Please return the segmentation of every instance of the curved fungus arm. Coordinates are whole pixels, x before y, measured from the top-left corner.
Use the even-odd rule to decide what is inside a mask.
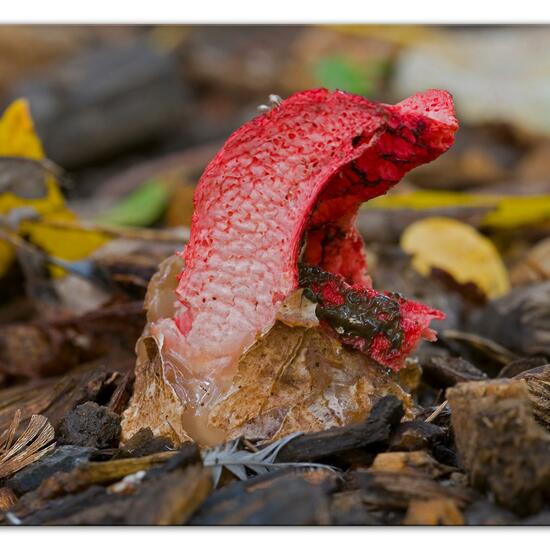
[[[394,105],[379,104],[349,93],[318,89],[297,93],[268,112],[253,119],[234,132],[203,173],[196,190],[190,240],[182,254],[185,266],[179,277],[176,302],[167,315],[150,314],[148,332],[162,349],[164,374],[176,393],[195,415],[228,388],[240,356],[274,325],[281,304],[301,285],[315,302],[322,325],[332,330],[338,338],[385,365],[398,370],[406,356],[421,337],[433,337],[428,327],[431,319],[443,317],[441,313],[398,297],[373,291],[367,272],[362,239],[353,224],[360,204],[388,191],[404,174],[420,164],[434,160],[451,146],[458,126],[450,94],[440,90],[430,90]],[[356,331],[348,314],[349,327],[342,329],[342,305],[350,302],[362,304],[360,310],[352,310],[357,319],[371,320],[374,327],[368,334]],[[310,278],[300,285],[299,264],[329,275],[323,284]]]
[[[176,292],[180,303],[175,318],[189,363],[208,370],[228,367],[257,337],[273,324],[277,310],[283,301],[298,285],[298,260],[302,243],[306,242],[303,261],[345,278],[348,283],[370,286],[363,250],[363,242],[353,225],[357,210],[361,203],[384,193],[399,181],[405,173],[419,164],[431,161],[450,147],[458,126],[452,108],[452,100],[447,92],[435,90],[416,95],[394,106],[374,103],[354,94],[317,89],[295,94],[279,106],[247,123],[233,134],[209,165],[200,180],[194,198],[195,209],[189,242],[184,252],[185,267]]]

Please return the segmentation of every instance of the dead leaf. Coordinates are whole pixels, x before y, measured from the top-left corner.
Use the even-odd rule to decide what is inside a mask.
[[[433,268],[441,269],[449,274],[460,284],[474,283],[490,298],[495,298],[506,294],[510,287],[506,269],[495,246],[487,239],[470,226],[449,218],[427,218],[411,224],[403,234],[401,240],[401,246],[405,251],[413,256],[412,263],[414,268],[420,273],[426,276],[430,274]]]
[[[546,223],[550,220],[550,195],[546,194],[519,195],[491,194],[473,194],[444,191],[415,191],[404,193],[395,193],[373,199],[364,204],[361,209],[367,211],[377,211],[396,210],[409,216],[424,217],[446,211],[450,212],[454,217],[474,220],[480,226],[498,230],[513,229],[530,226],[536,226]]]
[[[34,198],[29,198],[10,189],[0,194],[0,214],[5,216],[17,209],[25,209],[34,213],[38,219],[25,219],[19,225],[20,235],[28,238],[36,245],[52,256],[67,260],[83,259],[109,239],[105,234],[97,232],[60,229],[42,224],[42,220],[59,222],[76,220],[75,214],[68,209],[52,170],[45,172],[45,192]],[[44,162],[45,157],[42,145],[35,131],[28,104],[25,100],[19,99],[11,104],[0,119],[0,157],[17,157],[37,161],[37,166]],[[13,249],[6,243],[0,240],[0,277],[4,274],[13,260]],[[60,275],[64,271],[59,268],[52,268],[54,273]]]
[[[46,417],[39,415],[32,416],[27,427],[21,435],[14,441],[21,419],[21,410],[17,410],[10,426],[0,437],[0,479],[7,477],[36,461],[49,452],[55,447],[54,436],[54,429]]]

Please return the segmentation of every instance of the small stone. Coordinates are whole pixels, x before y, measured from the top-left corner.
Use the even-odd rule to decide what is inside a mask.
[[[67,415],[60,427],[60,442],[67,444],[94,447],[98,449],[117,447],[120,433],[120,416],[108,409],[107,407],[101,406],[94,402],[90,401],[78,406]]]

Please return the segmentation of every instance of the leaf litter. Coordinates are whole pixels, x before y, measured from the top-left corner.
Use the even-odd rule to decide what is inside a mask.
[[[82,276],[74,278],[63,265],[28,259],[24,289],[19,270],[26,258],[14,257],[14,246],[2,242],[3,294],[11,294],[1,312],[0,429],[14,448],[22,435],[12,427],[19,416],[30,440],[5,462],[9,465],[30,450],[29,464],[3,477],[1,523],[18,524],[242,524],[458,524],[547,522],[548,333],[545,240],[548,228],[546,138],[509,127],[467,123],[458,144],[440,160],[412,173],[401,191],[374,200],[359,211],[358,228],[367,242],[367,261],[375,288],[389,288],[447,313],[447,320],[436,320],[439,342],[421,345],[396,375],[364,359],[318,322],[313,305],[299,293],[278,312],[276,321],[240,358],[230,390],[210,416],[215,429],[227,430],[226,443],[197,448],[182,422],[181,399],[166,382],[160,357],[165,342],[146,334],[138,349],[144,376],[134,379],[133,348],[146,320],[141,304],[150,279],[164,259],[172,258],[156,277],[172,294],[182,263],[169,267],[174,253],[190,238],[188,227],[169,227],[191,222],[193,184],[225,134],[226,113],[237,113],[253,89],[266,96],[259,78],[247,80],[247,64],[232,64],[243,56],[229,39],[222,57],[238,78],[224,70],[204,71],[189,59],[205,44],[205,35],[192,29],[177,39],[184,47],[185,79],[239,92],[211,99],[219,134],[205,147],[188,148],[182,153],[130,161],[136,169],[109,172],[104,182],[116,184],[109,204],[121,200],[113,214],[100,203],[103,174],[91,177],[94,197],[67,206],[65,174],[45,158],[26,106],[21,101],[10,108],[0,124],[2,224],[48,258],[75,263]],[[378,97],[389,98],[387,73],[401,51],[427,40],[444,41],[448,32],[361,27],[293,29],[303,40],[283,41],[289,50],[286,77],[277,83],[273,73],[267,74],[270,88],[288,92],[293,80],[312,88],[321,77],[337,87],[358,86]],[[456,249],[463,233],[442,243],[439,254],[426,257],[421,270],[398,244],[407,230],[436,216],[454,219],[475,228],[476,243],[457,260],[442,261],[446,247]],[[54,440],[41,446],[37,429],[50,433],[41,416],[57,431],[76,412],[89,441],[99,440],[97,414],[113,423],[127,410],[122,439],[89,448]],[[98,287],[87,275],[98,265],[114,285],[100,296],[85,296],[85,289]],[[175,314],[170,293],[148,298],[149,316]],[[481,242],[492,243],[490,258],[482,263],[473,258]],[[434,235],[414,247],[418,256],[434,250]],[[192,123],[184,132],[209,131]],[[146,227],[118,226],[112,222],[138,224]],[[241,125],[242,119],[228,123],[227,129]],[[252,98],[250,113],[261,100]],[[485,300],[476,299],[473,284]],[[95,214],[111,214],[108,222]]]

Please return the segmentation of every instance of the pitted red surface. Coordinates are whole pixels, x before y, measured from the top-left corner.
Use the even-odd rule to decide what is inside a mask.
[[[184,252],[185,266],[176,292],[181,305],[175,319],[181,335],[178,353],[187,363],[223,368],[240,355],[274,320],[277,309],[288,294],[297,287],[297,263],[304,237],[307,241],[302,259],[327,271],[342,275],[349,283],[369,285],[362,240],[352,225],[360,203],[386,192],[410,169],[436,158],[452,144],[457,126],[450,95],[443,91],[433,90],[412,97],[394,106],[375,103],[351,94],[320,89],[295,94],[273,109],[244,125],[232,135],[204,172],[195,193],[191,238]]]

